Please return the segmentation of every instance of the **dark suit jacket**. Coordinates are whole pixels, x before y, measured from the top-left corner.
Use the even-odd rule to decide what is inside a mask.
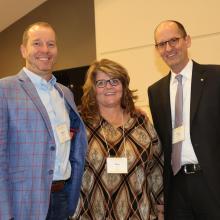
[[[220,66],[216,65],[201,65],[193,61],[193,66],[191,90],[190,119],[190,136],[195,153],[202,168],[204,173],[205,179],[210,190],[220,207]],[[170,78],[171,74],[169,74],[148,88],[149,102],[153,120],[156,129],[161,140],[164,153],[164,185],[165,207],[165,216],[166,218],[167,208],[169,208],[169,192],[172,185],[171,153],[172,149],[172,128],[171,119],[170,96],[170,92],[169,88],[170,84]]]

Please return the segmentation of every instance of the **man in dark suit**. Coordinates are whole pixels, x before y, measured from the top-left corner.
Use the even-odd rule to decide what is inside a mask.
[[[201,65],[189,59],[188,50],[191,44],[191,40],[182,24],[176,21],[168,20],[160,23],[155,30],[155,37],[156,49],[164,61],[171,69],[169,74],[148,88],[149,101],[154,125],[161,140],[164,152],[164,186],[165,208],[165,219],[170,220],[220,220],[220,126],[220,66],[216,65]],[[177,104],[176,93],[181,94],[177,91],[182,91],[182,121],[180,125],[175,126],[176,119],[180,114],[175,108],[180,108],[180,104]],[[175,155],[177,145],[181,146],[179,151],[180,157],[179,159],[180,165],[176,170],[175,162],[177,153]],[[179,83],[177,78],[178,74],[183,81]]]
[[[18,220],[65,220],[74,213],[78,201],[84,167],[84,160],[87,147],[87,138],[84,125],[77,111],[72,92],[66,87],[56,82],[56,78],[52,74],[52,70],[57,58],[57,52],[56,37],[54,29],[47,23],[43,22],[38,22],[31,25],[25,30],[21,47],[21,53],[26,62],[25,66],[17,75],[8,77],[0,80],[0,195],[0,220],[7,220],[11,219]]]

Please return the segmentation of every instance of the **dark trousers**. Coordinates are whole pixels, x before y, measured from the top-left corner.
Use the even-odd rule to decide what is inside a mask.
[[[171,196],[171,200],[168,220],[220,220],[220,208],[215,199],[214,195],[210,191],[205,179],[201,170],[197,173],[193,174],[184,174],[183,172],[179,172],[174,178],[173,176],[173,182]]]
[[[49,208],[46,220],[67,220],[68,218],[68,197],[67,193],[64,187],[64,189],[58,192],[52,192],[50,196],[50,201]]]

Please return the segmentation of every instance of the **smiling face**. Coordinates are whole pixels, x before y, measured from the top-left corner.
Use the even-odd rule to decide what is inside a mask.
[[[110,108],[121,107],[121,100],[123,91],[122,86],[122,82],[121,84],[120,80],[118,84],[114,86],[109,83],[111,82],[107,82],[106,86],[102,88],[100,88],[96,86],[95,93],[96,91],[96,98],[98,105],[100,109],[105,108]],[[112,77],[104,73],[105,72],[98,71],[96,74],[96,81],[101,80],[107,80],[112,79]]]
[[[157,28],[155,32],[155,40],[156,44],[158,44],[169,41],[172,39],[179,39],[175,46],[172,46],[168,43],[166,43],[164,48],[157,48],[157,50],[160,55],[166,64],[170,67],[173,72],[178,73],[185,67],[189,60],[188,55],[188,49],[191,45],[191,40],[189,36],[184,36],[180,29],[178,27],[176,23],[171,21],[165,21],[160,24]]]
[[[26,68],[45,79],[48,80],[51,78],[53,67],[56,61],[57,57],[57,51],[56,38],[55,33],[53,29],[49,27],[37,25],[34,25],[29,29],[27,34],[28,34],[27,42],[23,42],[21,46],[21,52],[23,57],[26,61]]]

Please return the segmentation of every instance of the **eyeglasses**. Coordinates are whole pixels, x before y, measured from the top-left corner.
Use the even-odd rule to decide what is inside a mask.
[[[155,47],[160,50],[164,50],[166,48],[167,44],[168,43],[170,47],[174,47],[178,44],[180,39],[184,37],[175,37],[177,38],[173,38],[169,40],[155,44]]]
[[[111,78],[113,79],[105,80],[97,80],[96,83],[96,87],[101,88],[102,88],[106,87],[107,83],[110,83],[111,86],[115,86],[119,85],[120,81],[120,80],[116,78]]]

